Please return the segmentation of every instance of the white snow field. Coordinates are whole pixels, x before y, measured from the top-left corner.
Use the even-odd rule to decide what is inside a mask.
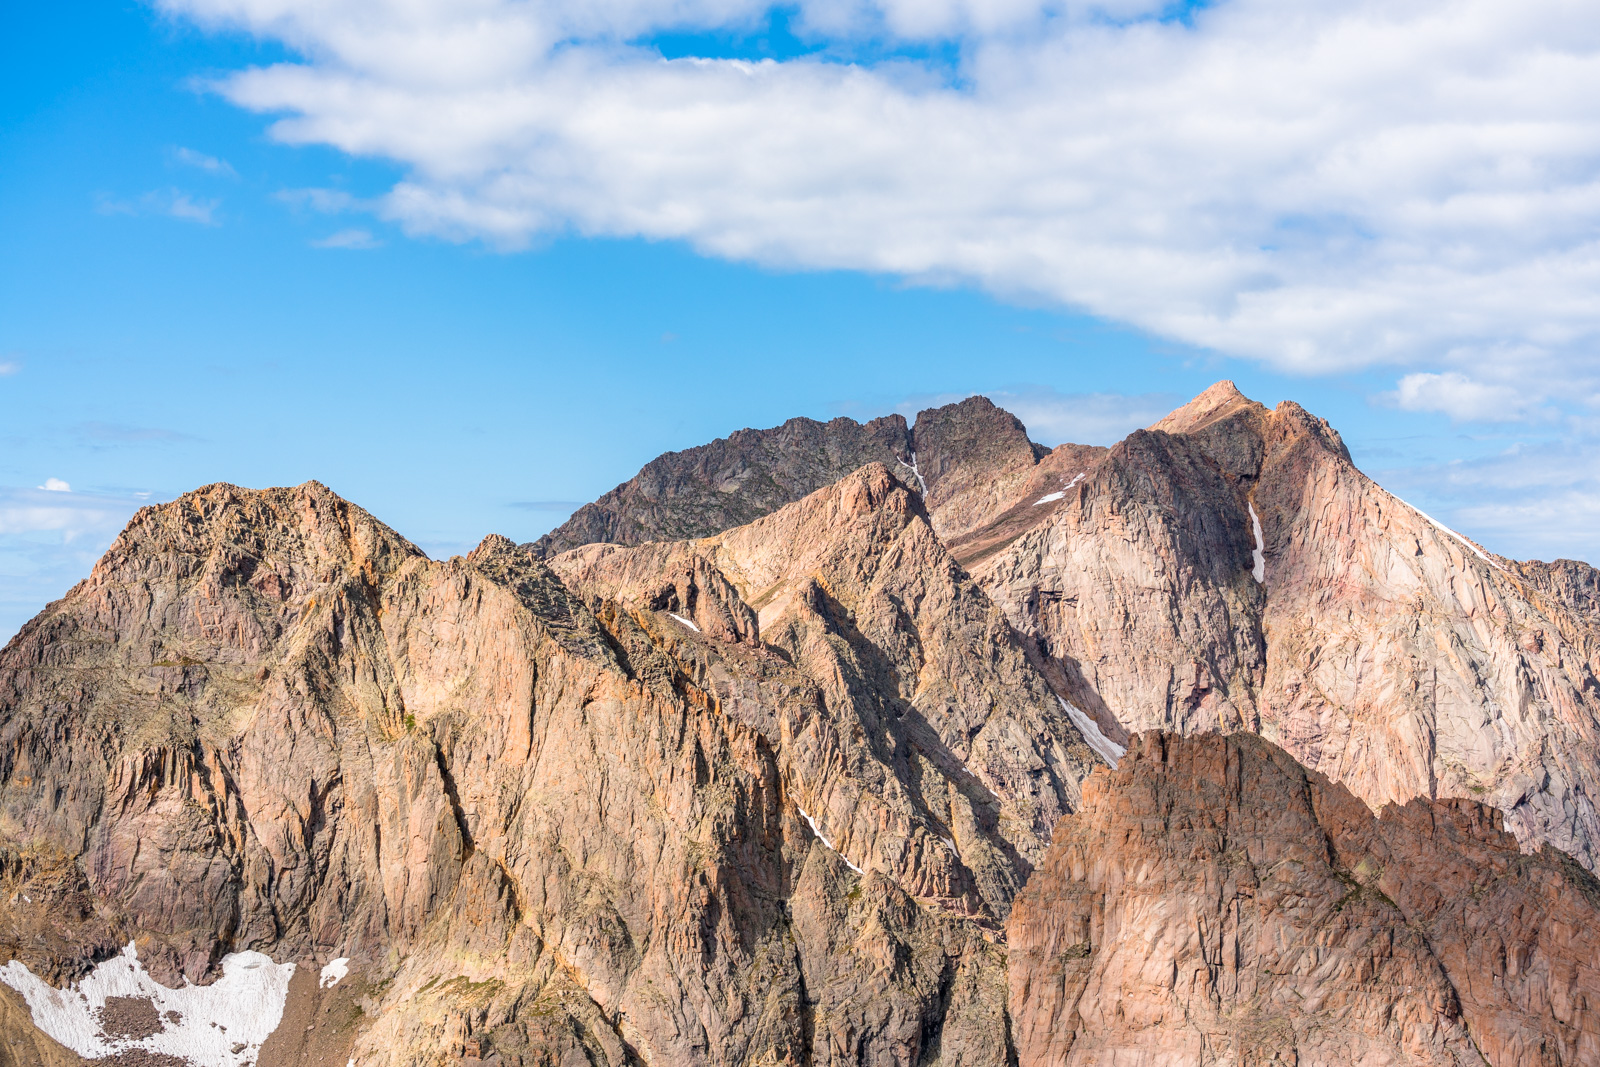
[[[99,964],[90,975],[64,990],[55,990],[15,959],[0,969],[0,980],[24,997],[36,1026],[53,1039],[82,1056],[93,1059],[136,1049],[178,1056],[199,1067],[254,1067],[261,1045],[280,1023],[295,963],[276,964],[266,955],[250,951],[230,954],[221,961],[223,976],[211,985],[168,988],[156,982],[141,965],[132,942],[119,955]],[[120,1038],[107,1035],[99,1018],[108,997],[136,997],[150,1000],[166,1025],[161,1032],[142,1038]]]

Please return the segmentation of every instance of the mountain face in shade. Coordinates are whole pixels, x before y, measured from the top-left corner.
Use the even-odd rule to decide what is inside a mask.
[[[533,543],[534,552],[543,558],[589,543],[641,544],[648,541],[696,538],[743,524],[831,484],[871,462],[894,465],[909,458],[914,449],[904,417],[891,415],[863,424],[841,417],[824,424],[800,417],[768,430],[742,430],[704,446],[665,454],[650,462],[634,477],[592,503],[582,506],[561,526]]]
[[[1600,575],[1582,563],[1517,563],[1483,551],[1390,496],[1357,472],[1335,430],[1291,403],[1268,411],[1223,382],[1158,424],[1109,448],[1033,445],[1019,421],[981,398],[875,423],[795,421],[661,458],[534,546],[490,536],[470,556],[439,562],[320,484],[260,491],[215,485],[139,513],[91,574],[0,651],[0,1065],[73,1064],[86,1055],[123,1067],[669,1064],[1587,1064],[1597,1060],[1595,814]],[[295,967],[286,984],[241,984],[242,967]],[[162,1015],[151,982],[176,989],[192,1018]]]

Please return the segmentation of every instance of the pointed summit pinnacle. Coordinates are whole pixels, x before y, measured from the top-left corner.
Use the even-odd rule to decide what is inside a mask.
[[[1232,380],[1221,380],[1208,388],[1186,404],[1173,411],[1151,426],[1149,430],[1177,434],[1193,432],[1205,425],[1243,409],[1253,407],[1265,411],[1265,407],[1244,396]]]

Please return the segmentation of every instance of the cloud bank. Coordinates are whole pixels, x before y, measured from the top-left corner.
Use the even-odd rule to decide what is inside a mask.
[[[1600,7],[1563,0],[1224,0],[1171,19],[1143,0],[1083,5],[1033,0],[802,0],[790,24],[819,54],[775,62],[663,57],[647,44],[652,33],[732,31],[762,25],[768,7],[742,0],[162,0],[162,8],[212,26],[235,26],[289,43],[304,60],[235,73],[219,87],[236,104],[277,115],[276,137],[402,162],[409,172],[377,205],[410,232],[514,246],[548,232],[681,239],[709,254],[765,264],[866,270],[1049,300],[1282,369],[1319,373],[1385,364],[1453,378],[1410,385],[1410,404],[1490,419],[1525,412],[1549,398],[1596,393],[1600,302]],[[906,58],[941,46],[955,48],[957,66]],[[821,58],[870,48],[882,59],[850,63]]]

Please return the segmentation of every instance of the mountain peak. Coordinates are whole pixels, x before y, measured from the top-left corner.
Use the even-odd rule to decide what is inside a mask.
[[[1221,380],[1209,387],[1186,404],[1173,411],[1154,424],[1148,429],[1173,434],[1189,433],[1244,409],[1253,408],[1265,411],[1264,406],[1244,396],[1232,380]]]

